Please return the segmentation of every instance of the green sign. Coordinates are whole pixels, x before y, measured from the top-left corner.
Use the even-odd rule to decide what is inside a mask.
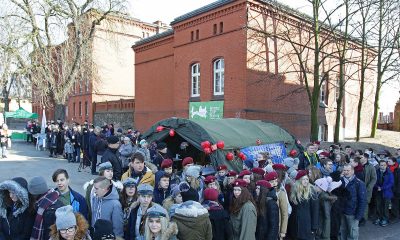
[[[189,105],[189,119],[222,119],[223,117],[223,111],[224,101],[212,101],[208,102],[190,102]]]

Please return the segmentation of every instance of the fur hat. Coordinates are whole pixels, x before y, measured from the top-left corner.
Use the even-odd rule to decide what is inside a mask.
[[[157,204],[154,204],[154,206],[150,207],[147,211],[146,213],[148,217],[168,217],[168,213],[167,213],[166,209]]]
[[[186,176],[190,176],[196,178],[198,178],[200,175],[200,169],[202,169],[198,166],[189,166],[189,167],[186,171]]]
[[[154,188],[149,184],[145,183],[143,183],[138,185],[137,191],[139,195],[153,195]]]
[[[63,229],[67,229],[71,227],[76,226],[76,218],[71,205],[67,205],[59,208],[55,211],[56,221],[56,226],[58,230]]]
[[[295,165],[295,161],[294,158],[290,157],[288,157],[283,160],[283,164],[288,168],[290,168],[294,166]]]
[[[191,187],[186,191],[181,191],[182,201],[184,202],[189,201],[191,201],[189,200],[198,202],[199,200],[199,195],[197,191]]]

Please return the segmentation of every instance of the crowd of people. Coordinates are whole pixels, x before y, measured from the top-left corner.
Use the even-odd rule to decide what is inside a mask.
[[[259,152],[256,160],[244,160],[242,169],[237,172],[225,165],[213,166],[209,165],[201,166],[195,157],[187,156],[180,161],[174,160],[166,142],[147,143],[137,131],[119,129],[114,132],[113,126],[95,127],[86,123],[81,126],[76,124],[70,129],[61,123],[50,123],[46,129],[47,139],[50,156],[62,155],[70,162],[89,161],[94,179],[84,184],[84,195],[71,188],[69,174],[64,168],[57,169],[52,176],[54,187],[48,187],[44,178],[40,176],[33,177],[28,181],[21,176],[0,183],[0,240],[19,239],[119,239],[134,240],[149,239],[164,240],[187,239],[228,240],[325,239],[358,239],[359,228],[364,226],[367,221],[381,227],[398,222],[400,197],[400,149],[395,153],[380,151],[376,154],[373,149],[357,150],[348,146],[332,145],[327,149],[323,149],[318,142],[309,143],[304,148],[298,144],[298,150],[291,150],[281,163],[273,162],[269,152]],[[188,143],[180,145],[185,147]]]

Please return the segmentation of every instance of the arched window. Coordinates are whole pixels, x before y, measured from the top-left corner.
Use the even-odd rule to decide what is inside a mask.
[[[200,64],[198,63],[196,63],[191,66],[191,97],[199,97],[200,95]]]
[[[224,59],[222,58],[215,60],[213,64],[214,78],[213,84],[214,86],[214,92],[213,90],[214,95],[224,95]]]

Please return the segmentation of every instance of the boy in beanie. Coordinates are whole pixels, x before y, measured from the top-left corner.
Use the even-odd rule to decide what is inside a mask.
[[[89,240],[90,238],[88,231],[88,223],[82,215],[78,213],[74,214],[72,206],[68,205],[57,209],[55,213],[56,217],[56,223],[51,226],[51,235],[50,240],[63,239],[70,239]]]
[[[59,194],[57,191],[48,188],[46,181],[42,176],[36,176],[31,179],[28,184],[28,190],[34,199],[37,199],[35,203],[36,216],[31,235],[31,239],[41,240],[45,240],[49,239],[50,235],[50,226],[55,223],[55,210],[63,206],[62,202],[59,199]]]

